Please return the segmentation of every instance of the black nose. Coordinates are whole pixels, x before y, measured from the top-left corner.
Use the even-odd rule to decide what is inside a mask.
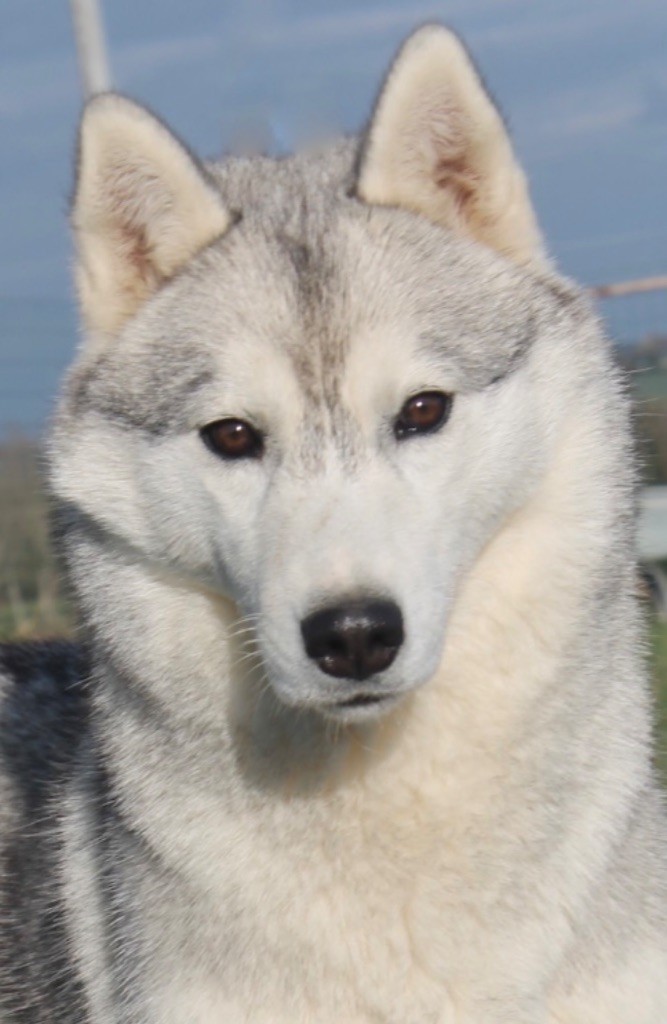
[[[393,661],[404,639],[403,620],[400,608],[392,602],[384,600],[360,600],[313,613],[301,622],[301,630],[307,655],[316,662],[322,671],[334,677],[363,680],[386,669]]]

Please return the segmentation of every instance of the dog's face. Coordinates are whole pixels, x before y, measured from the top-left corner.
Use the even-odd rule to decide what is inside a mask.
[[[231,598],[254,628],[267,677],[285,704],[312,707],[343,720],[375,714],[433,676],[441,656],[448,616],[461,578],[499,526],[531,493],[544,470],[561,410],[546,400],[540,382],[549,374],[540,340],[565,303],[550,281],[517,264],[541,259],[529,207],[500,122],[491,124],[502,181],[471,201],[469,190],[483,181],[478,142],[471,150],[468,176],[463,156],[450,153],[450,186],[447,181],[447,146],[466,150],[460,127],[477,111],[497,117],[457,42],[440,28],[413,36],[390,77],[357,172],[350,147],[286,163],[229,164],[212,181],[147,113],[116,98],[102,99],[87,114],[74,221],[79,234],[81,303],[92,336],[70,378],[55,448],[54,489],[137,555]],[[399,122],[418,103],[451,109],[452,97],[461,102],[449,135],[438,121],[423,175],[404,199],[405,180],[420,173],[414,145]],[[455,57],[456,89],[444,74],[445,103],[437,92],[442,48]],[[501,222],[512,202],[518,207],[506,230]],[[434,166],[441,182],[431,196]]]

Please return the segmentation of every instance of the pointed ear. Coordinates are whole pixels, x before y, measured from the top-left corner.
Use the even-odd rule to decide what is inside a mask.
[[[87,104],[80,127],[77,177],[71,216],[78,256],[76,274],[82,314],[87,327],[94,332],[113,335],[147,298],[189,258],[228,228],[231,219],[214,185],[183,145],[155,117],[133,102],[115,94],[102,94]]]
[[[410,37],[399,52],[380,95],[362,154],[357,189],[358,196],[369,203],[406,207],[461,235],[472,237],[520,263],[545,261],[541,238],[529,198],[525,177],[516,161],[503,121],[486,91],[463,45],[454,34],[439,25],[425,26]]]

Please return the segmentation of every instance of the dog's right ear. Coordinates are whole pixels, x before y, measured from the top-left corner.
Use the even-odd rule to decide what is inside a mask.
[[[136,103],[115,94],[103,94],[90,101],[84,111],[79,136],[77,177],[71,215],[77,250],[77,285],[84,323],[97,336],[113,336],[148,297],[198,251],[226,231],[232,221],[217,190],[191,154],[157,119]]]
[[[538,264],[546,260],[524,175],[517,161],[501,117],[459,38],[441,25],[427,25],[413,34],[400,50],[379,97],[362,152],[356,194],[367,203],[407,208],[462,236],[472,238],[504,254],[516,262]]]

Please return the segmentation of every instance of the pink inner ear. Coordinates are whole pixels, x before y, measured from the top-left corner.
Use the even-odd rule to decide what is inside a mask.
[[[453,159],[441,160],[436,167],[434,177],[436,185],[440,188],[448,190],[451,195],[457,209],[464,211],[474,203],[475,198],[479,191],[480,183],[480,178],[466,162],[465,155]]]
[[[148,226],[150,219],[169,212],[171,203],[164,184],[156,175],[120,164],[111,168],[108,175],[105,200],[108,205],[108,217],[115,226],[114,234],[122,257],[131,265],[135,274],[147,284],[154,284],[159,277],[159,269],[156,265],[154,245],[151,241]]]
[[[119,230],[119,234],[121,238],[120,244],[122,248],[124,259],[131,264],[137,276],[147,284],[153,283],[158,276],[153,258],[153,248],[148,239],[146,229],[142,226],[128,224]]]
[[[446,98],[432,96],[430,103],[425,104],[413,122],[411,135],[428,141],[428,173],[437,188],[449,191],[456,207],[461,210],[470,205],[480,187],[481,179],[470,160],[468,140],[470,127],[465,113]]]
[[[466,149],[466,140],[470,130],[467,117],[461,109],[453,104],[448,96],[434,94],[429,101],[420,105],[419,117],[416,129],[424,137],[431,138],[433,147],[437,152],[446,156],[462,157]]]

